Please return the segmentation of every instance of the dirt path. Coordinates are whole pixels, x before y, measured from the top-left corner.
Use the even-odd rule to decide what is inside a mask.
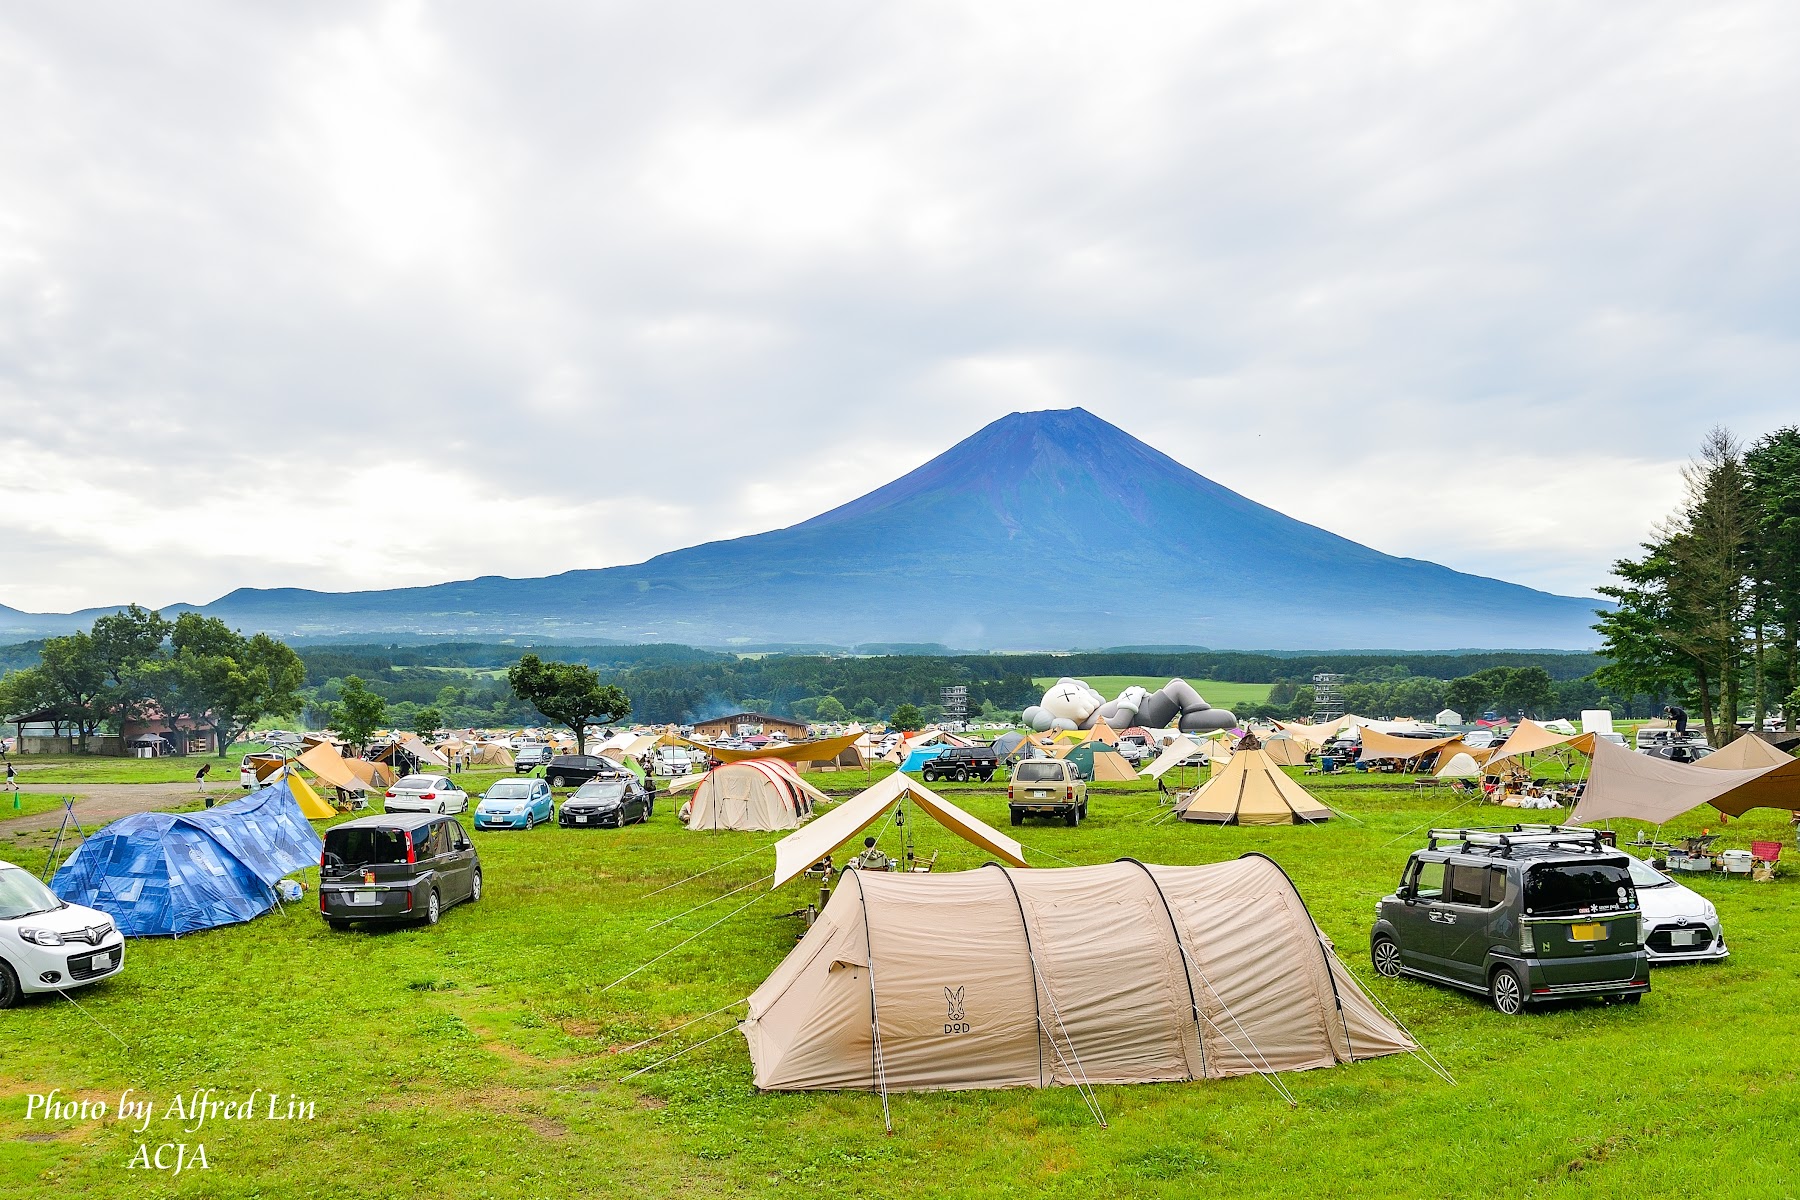
[[[175,783],[123,784],[90,783],[70,784],[21,784],[20,790],[26,794],[73,795],[75,815],[89,833],[121,817],[135,813],[177,808],[198,798],[198,793],[191,780]],[[62,823],[63,810],[59,807],[30,815],[0,820],[0,836],[6,845],[35,845],[52,838]],[[240,789],[214,787],[211,792],[222,801],[242,794]],[[11,802],[0,799],[0,813]]]

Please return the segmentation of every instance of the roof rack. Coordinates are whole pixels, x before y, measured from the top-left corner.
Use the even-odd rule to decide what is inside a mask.
[[[1537,824],[1516,824],[1503,827],[1434,829],[1429,830],[1429,850],[1439,850],[1439,842],[1458,843],[1460,849],[1467,851],[1481,849],[1509,856],[1513,849],[1524,846],[1548,847],[1561,844],[1584,850],[1603,850],[1607,848],[1599,831],[1568,826]]]

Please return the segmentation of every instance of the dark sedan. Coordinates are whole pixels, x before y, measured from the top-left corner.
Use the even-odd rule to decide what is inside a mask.
[[[564,827],[596,826],[618,828],[633,822],[647,822],[653,812],[654,798],[635,777],[627,775],[596,780],[583,785],[563,804],[558,821]]]
[[[625,768],[610,758],[594,755],[577,754],[552,756],[545,765],[543,777],[555,788],[576,786],[601,777],[627,773]]]

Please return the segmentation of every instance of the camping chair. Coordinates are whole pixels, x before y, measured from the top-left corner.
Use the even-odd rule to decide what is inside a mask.
[[[935,850],[929,859],[923,860],[914,859],[910,868],[911,873],[931,873],[939,853]]]
[[[1752,877],[1755,881],[1772,881],[1776,865],[1782,849],[1782,842],[1754,841],[1750,844],[1754,863]]]

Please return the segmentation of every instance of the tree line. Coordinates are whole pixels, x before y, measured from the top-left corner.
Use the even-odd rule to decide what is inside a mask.
[[[245,636],[219,619],[185,611],[172,621],[134,604],[123,610],[97,618],[89,630],[43,640],[34,663],[0,677],[0,711],[11,719],[33,715],[77,740],[82,750],[103,726],[121,727],[128,720],[147,720],[173,731],[184,720],[212,730],[221,758],[245,731],[263,721],[299,714],[304,665],[291,647],[262,633]],[[177,751],[185,753],[186,740],[176,736]]]
[[[1605,686],[1642,692],[1663,691],[1698,709],[1709,740],[1717,746],[1735,736],[1737,722],[1747,719],[1759,730],[1771,714],[1781,712],[1787,732],[1793,732],[1800,703],[1800,426],[1770,432],[1747,447],[1724,427],[1710,430],[1697,457],[1683,469],[1683,500],[1642,545],[1643,557],[1618,560],[1613,569],[1618,582],[1598,589],[1618,605],[1596,624],[1609,662],[1597,674]]]

